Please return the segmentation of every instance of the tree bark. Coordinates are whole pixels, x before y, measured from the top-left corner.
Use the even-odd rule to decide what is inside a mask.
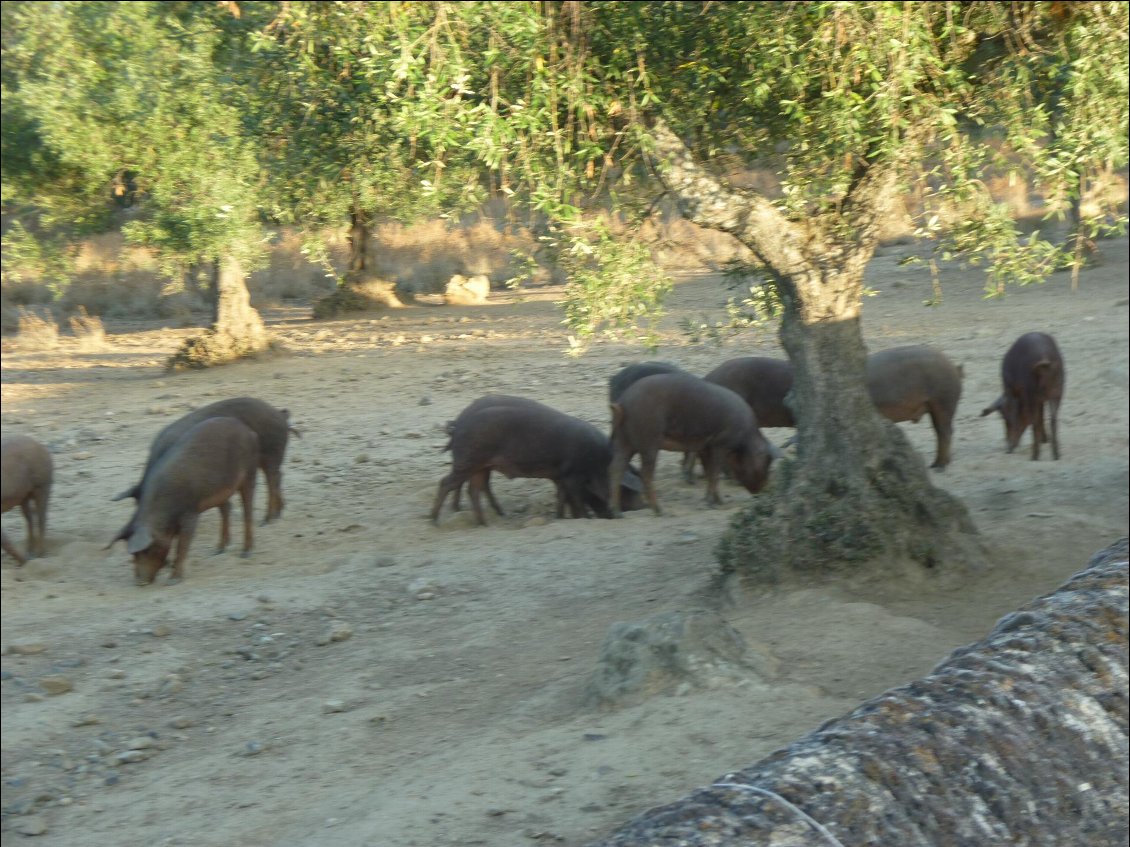
[[[226,257],[216,262],[214,311],[212,327],[202,335],[189,339],[169,362],[170,369],[201,368],[226,363],[254,355],[270,347],[271,341],[259,313],[252,307],[243,271],[237,260],[232,257]]]
[[[370,232],[368,217],[360,207],[355,205],[350,216],[351,225],[348,238],[350,247],[350,257],[348,269],[351,278],[360,278],[368,268],[368,260],[367,249]]]
[[[649,810],[600,843],[600,847],[648,847],[661,844],[689,847],[828,847],[833,844],[932,847],[943,845],[999,845],[1124,847],[1128,834],[1127,593],[1127,540],[1123,537],[1059,589],[1002,618],[986,639],[956,651],[925,678],[881,694],[757,763],[728,775],[676,802]]]
[[[978,559],[973,524],[961,503],[932,485],[925,464],[894,425],[882,420],[870,400],[865,381],[866,350],[861,325],[863,274],[878,241],[878,225],[896,195],[897,181],[893,166],[874,166],[861,172],[833,218],[792,221],[762,195],[725,186],[696,163],[689,149],[663,122],[655,125],[656,155],[664,184],[674,193],[682,213],[695,223],[732,234],[761,259],[784,304],[780,339],[795,367],[794,387],[788,399],[797,420],[798,459],[774,468],[774,482],[735,523],[720,548],[723,570],[776,580],[795,570],[821,570],[863,562],[918,563],[928,568]]]

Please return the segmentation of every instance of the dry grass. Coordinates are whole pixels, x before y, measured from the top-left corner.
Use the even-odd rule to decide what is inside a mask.
[[[78,349],[82,352],[97,352],[106,348],[106,336],[104,327],[100,318],[88,314],[85,307],[79,306],[79,314],[71,316],[69,320],[71,332],[77,342]]]
[[[41,307],[19,307],[18,314],[17,344],[20,350],[30,351],[47,350],[58,347],[59,331],[58,326],[49,309]]]

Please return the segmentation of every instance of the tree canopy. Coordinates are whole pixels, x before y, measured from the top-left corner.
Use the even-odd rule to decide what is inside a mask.
[[[733,235],[752,251],[782,307],[781,341],[797,369],[792,396],[801,459],[751,511],[756,527],[772,527],[777,539],[807,538],[813,545],[738,544],[746,558],[857,559],[892,554],[933,565],[971,525],[961,509],[936,490],[870,405],[863,381],[862,279],[886,216],[909,190],[918,194],[918,231],[948,249],[987,261],[990,291],[1043,278],[1069,261],[1060,245],[1022,232],[987,187],[990,174],[1026,180],[1051,208],[1080,215],[1082,195],[1099,174],[1127,166],[1129,6],[1118,2],[581,2],[431,2],[8,3],[3,10],[3,200],[6,210],[31,211],[48,230],[75,235],[107,224],[114,196],[140,201],[124,229],[131,238],[158,248],[168,265],[228,256],[221,296],[246,301],[239,263],[254,255],[263,221],[290,221],[310,230],[348,218],[359,272],[372,220],[452,213],[499,194],[527,212],[570,275],[566,318],[581,344],[600,329],[639,322],[655,312],[667,285],[632,232],[665,193],[692,222]],[[1075,252],[1104,229],[1125,227],[1125,211],[1109,203],[1076,224]],[[775,188],[757,191],[744,178],[753,169],[774,174]]]

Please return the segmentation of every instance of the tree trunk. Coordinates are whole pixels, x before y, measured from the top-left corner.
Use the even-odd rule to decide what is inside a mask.
[[[254,355],[268,348],[271,341],[260,316],[250,303],[250,295],[245,283],[244,273],[237,260],[230,256],[215,263],[216,272],[214,276],[215,292],[213,326],[202,335],[189,339],[170,361],[169,369],[201,368],[233,361]]]
[[[861,177],[840,206],[837,223],[852,234],[833,238],[819,220],[791,221],[759,194],[730,189],[699,167],[684,144],[661,123],[655,129],[657,155],[665,184],[673,191],[683,214],[698,224],[731,233],[763,260],[784,305],[780,339],[795,367],[795,383],[789,399],[798,423],[798,459],[775,466],[772,483],[736,521],[720,545],[722,569],[772,581],[795,571],[824,570],[876,561],[904,567],[909,560],[927,567],[968,562],[978,557],[974,526],[961,503],[932,485],[924,462],[894,425],[881,419],[870,400],[865,381],[866,350],[860,321],[864,270],[877,244],[878,224],[898,185],[893,170],[875,167]]]
[[[351,212],[351,224],[348,238],[350,247],[350,256],[348,270],[350,278],[356,279],[361,277],[368,268],[368,260],[367,249],[370,232],[368,217],[357,205]]]

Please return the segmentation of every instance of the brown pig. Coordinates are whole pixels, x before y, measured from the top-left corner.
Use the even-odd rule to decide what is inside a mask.
[[[257,434],[259,444],[258,466],[262,468],[268,487],[268,506],[264,524],[281,516],[284,501],[281,492],[281,470],[289,434],[296,431],[289,423],[289,412],[252,397],[240,397],[215,402],[187,414],[163,428],[153,440],[140,482],[116,496],[115,501],[131,497],[138,500],[153,468],[166,451],[194,426],[204,420],[219,417],[231,417],[239,420]]]
[[[685,372],[680,368],[672,363],[656,361],[636,363],[624,367],[609,379],[609,402],[613,403],[618,401],[621,395],[635,382],[645,377],[662,373]]]
[[[963,370],[938,350],[924,345],[909,345],[872,353],[866,361],[866,381],[871,400],[882,415],[893,422],[917,421],[929,413],[937,438],[937,451],[932,467],[942,469],[950,463],[954,416],[962,388]],[[760,427],[795,427],[795,418],[784,399],[793,386],[794,368],[788,361],[759,357],[741,357],[722,363],[704,378],[735,391],[751,406]]]
[[[53,459],[47,448],[29,436],[17,435],[3,438],[0,442],[0,499],[4,514],[19,505],[27,523],[28,557],[43,556],[46,551],[45,539],[47,506],[53,479]],[[5,533],[0,532],[0,542],[3,550],[11,555],[22,566],[26,561]]]
[[[963,370],[937,349],[923,345],[913,345],[889,349],[871,354],[867,359],[866,376],[869,394],[878,411],[889,420],[896,423],[904,421],[918,422],[924,414],[929,414],[937,439],[936,455],[931,467],[942,470],[950,463],[953,431],[953,420],[961,394]]]
[[[1033,429],[1032,461],[1039,459],[1040,445],[1049,440],[1045,425],[1045,406],[1047,407],[1053,459],[1059,460],[1058,428],[1057,417],[1064,390],[1065,372],[1063,358],[1053,337],[1043,332],[1030,332],[1018,338],[1006,353],[1002,362],[1003,393],[994,403],[982,411],[982,417],[998,410],[1004,418],[1008,452],[1012,453],[1018,445],[1024,432],[1031,425]]]
[[[608,517],[608,466],[611,454],[607,438],[593,425],[532,400],[491,394],[495,401],[483,397],[450,424],[452,460],[452,470],[439,484],[431,515],[433,523],[437,521],[443,503],[449,493],[456,492],[464,482],[468,482],[475,518],[480,525],[486,524],[479,498],[484,489],[497,513],[503,514],[489,487],[490,472],[498,471],[510,478],[542,478],[552,480],[557,488],[557,516],[563,517],[566,502],[574,518],[587,517],[590,509],[599,516]]]
[[[255,480],[260,454],[259,440],[254,431],[239,420],[229,417],[213,417],[197,423],[159,457],[146,476],[135,515],[113,540],[126,539],[134,562],[135,578],[139,585],[149,585],[165,565],[175,538],[177,544],[170,584],[184,578],[183,566],[200,514],[212,508],[220,509],[222,524],[218,552],[222,552],[230,540],[230,499],[238,492],[242,501],[244,529],[243,557],[249,555],[253,545],[252,514]]]
[[[646,500],[656,514],[662,514],[655,495],[654,478],[657,455],[660,450],[676,450],[695,453],[702,462],[707,478],[707,503],[713,505],[722,502],[717,489],[719,470],[727,462],[735,479],[753,494],[763,488],[767,480],[772,457],[770,446],[762,434],[751,409],[735,392],[686,373],[668,373],[645,377],[628,388],[617,402],[611,404],[613,457],[610,472],[615,480],[636,453],[641,455],[641,472]],[[617,486],[610,492],[613,516],[620,516],[620,493]]]

